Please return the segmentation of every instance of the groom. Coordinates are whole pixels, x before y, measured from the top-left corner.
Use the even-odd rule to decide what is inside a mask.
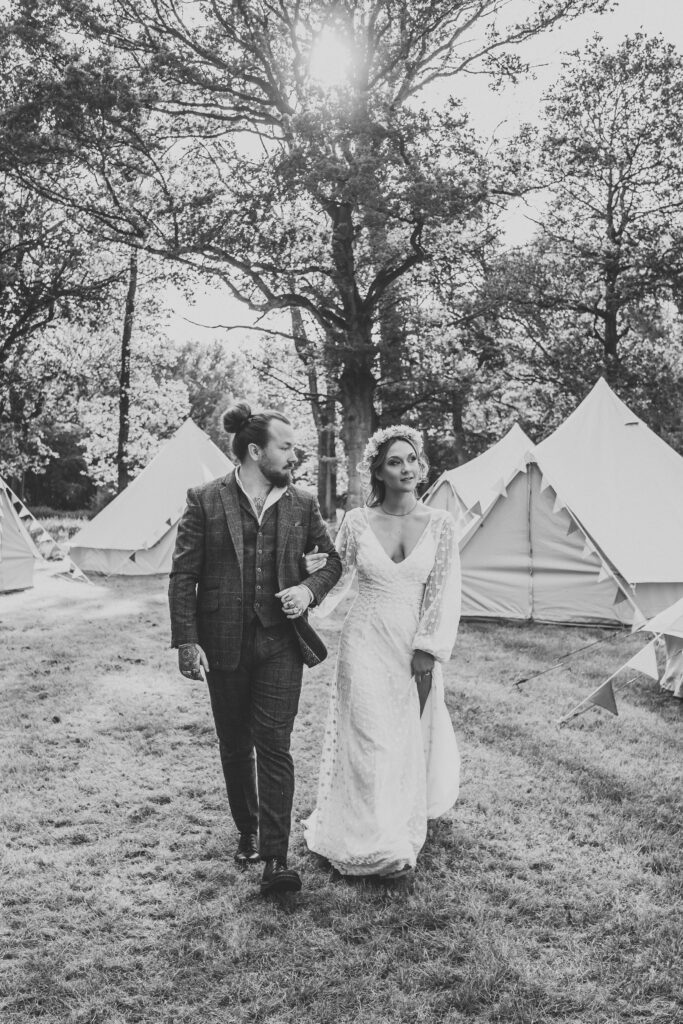
[[[307,621],[307,607],[321,600],[339,578],[342,566],[313,496],[291,485],[291,473],[296,463],[294,430],[285,416],[273,411],[252,415],[249,406],[241,403],[224,413],[224,428],[233,435],[233,451],[240,465],[225,477],[189,490],[186,509],[179,524],[169,589],[173,647],[179,648],[179,671],[190,679],[201,679],[205,670],[231,813],[240,835],[235,860],[242,866],[264,860],[261,893],[297,891],[301,888],[300,876],[286,865],[294,787],[290,739],[300,695],[303,665],[315,666],[327,655],[324,645]],[[325,566],[304,579],[303,555],[315,547],[329,557]]]

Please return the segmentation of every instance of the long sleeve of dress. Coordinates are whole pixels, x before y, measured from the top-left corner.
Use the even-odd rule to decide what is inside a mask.
[[[351,514],[347,513],[343,520],[335,541],[335,546],[342,563],[342,573],[340,579],[319,604],[311,608],[310,615],[314,618],[327,616],[333,612],[350,591],[356,577],[356,538],[353,527]]]
[[[437,661],[446,661],[450,658],[457,634],[461,608],[461,580],[460,561],[456,527],[451,515],[447,514],[441,522],[434,564],[425,586],[417,632],[413,642],[413,649],[432,654]]]

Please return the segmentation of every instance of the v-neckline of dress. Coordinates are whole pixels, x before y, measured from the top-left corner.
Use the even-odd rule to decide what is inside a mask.
[[[402,565],[411,558],[414,553],[420,545],[422,541],[429,529],[431,521],[432,520],[428,519],[424,529],[411,550],[404,558],[399,561],[395,561],[389,554],[384,547],[378,536],[371,525],[368,510],[364,508],[365,516],[366,526],[372,535],[380,549],[391,564],[397,566]]]

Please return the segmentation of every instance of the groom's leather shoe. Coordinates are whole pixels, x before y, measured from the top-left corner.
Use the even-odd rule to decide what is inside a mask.
[[[279,858],[269,858],[266,862],[260,886],[260,891],[263,896],[274,893],[297,892],[301,890],[301,880],[299,874],[294,870],[287,867],[286,860]]]
[[[258,863],[260,859],[258,848],[258,840],[256,835],[245,833],[241,833],[237,849],[234,855],[234,859],[237,864],[242,867],[246,867],[250,864]]]

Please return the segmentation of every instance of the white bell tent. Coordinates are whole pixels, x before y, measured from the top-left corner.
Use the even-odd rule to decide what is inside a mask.
[[[495,464],[495,474],[488,474],[483,456],[473,462],[481,465],[479,482],[468,493],[470,518],[461,533],[463,615],[577,624],[641,623],[683,595],[683,460],[619,400],[602,379],[575,411],[546,441],[513,451],[506,467]],[[495,496],[491,501],[492,476],[496,474]],[[431,503],[438,492],[433,488],[426,500]]]
[[[534,445],[521,428],[515,423],[507,434],[481,455],[454,469],[443,472],[424,496],[423,500],[433,507],[449,510],[458,525],[460,535],[464,532],[469,524],[488,510],[498,497],[503,478],[510,475],[510,467],[523,462],[524,455],[534,450]]]
[[[187,489],[226,475],[233,467],[232,462],[193,421],[188,419],[168,441],[140,474],[71,540],[70,556],[82,570],[109,575],[146,575],[169,573],[179,520],[185,507]]]
[[[600,379],[582,403],[553,434],[537,446],[538,455],[558,482],[585,530],[594,538],[611,563],[634,588],[638,607],[648,619],[683,596],[683,458],[660,438],[615,395],[604,379]]]
[[[34,584],[34,571],[37,563],[43,561],[13,502],[13,493],[0,477],[0,593],[31,588]]]

